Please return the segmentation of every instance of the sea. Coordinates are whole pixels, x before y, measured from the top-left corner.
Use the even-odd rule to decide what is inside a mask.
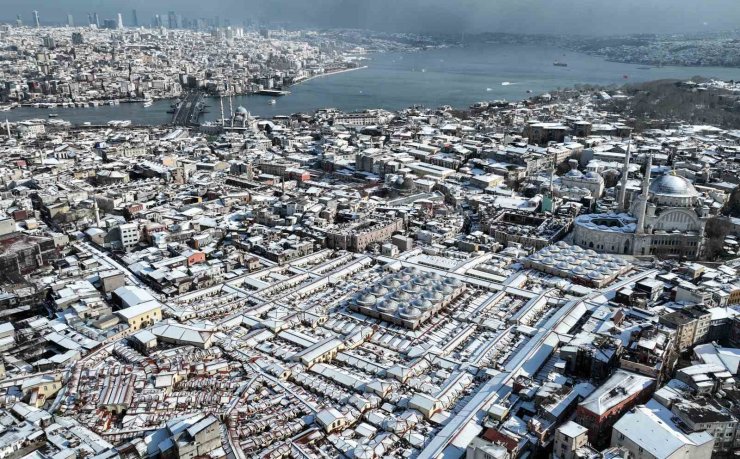
[[[298,113],[312,113],[321,108],[335,108],[346,111],[380,108],[390,110],[398,110],[413,106],[436,107],[447,105],[457,108],[466,108],[477,102],[499,100],[516,101],[547,92],[580,84],[605,85],[633,83],[662,79],[688,79],[699,76],[729,80],[740,78],[740,70],[735,68],[663,66],[647,68],[641,65],[610,62],[598,57],[551,47],[515,45],[479,44],[470,46],[441,48],[414,52],[370,54],[364,63],[366,67],[352,71],[318,77],[290,87],[290,95],[275,98],[275,104],[271,103],[272,97],[256,95],[233,97],[233,109],[243,106],[255,117],[263,118]],[[93,108],[43,108],[23,107],[0,113],[0,121],[17,121],[36,118],[46,118],[50,112],[73,124],[103,124],[111,120],[129,120],[136,125],[158,125],[170,123],[172,115],[166,113],[174,101],[160,100],[148,108],[139,103],[122,103],[118,105]],[[219,98],[208,98],[206,111],[200,121],[214,121],[220,118]],[[228,118],[228,100],[224,99],[225,112]],[[554,62],[564,63],[568,66],[554,66]]]

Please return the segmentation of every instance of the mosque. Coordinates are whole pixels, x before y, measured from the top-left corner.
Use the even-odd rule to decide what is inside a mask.
[[[644,175],[640,194],[628,206],[626,201],[627,169],[629,162],[629,150],[625,158],[619,193],[619,212],[580,215],[574,222],[574,244],[586,249],[592,249],[597,252],[633,255],[654,255],[668,257],[683,257],[691,259],[699,258],[702,254],[705,238],[705,225],[710,216],[710,208],[702,204],[701,195],[689,180],[672,172],[658,177],[651,181],[649,172]],[[652,166],[652,157],[648,156],[646,171],[650,171]]]

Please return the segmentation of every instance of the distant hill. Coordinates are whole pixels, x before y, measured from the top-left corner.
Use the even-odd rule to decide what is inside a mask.
[[[631,97],[626,100],[614,100],[606,103],[609,107],[626,114],[635,119],[636,128],[658,127],[678,121],[684,121],[694,124],[708,124],[730,129],[740,129],[740,94],[723,89],[701,86],[706,80],[700,77],[691,80],[696,84],[690,84],[677,80],[661,80],[624,86],[622,91]]]

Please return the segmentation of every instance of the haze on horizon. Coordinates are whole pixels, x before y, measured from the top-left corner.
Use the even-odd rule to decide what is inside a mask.
[[[68,12],[74,15],[76,25],[86,24],[88,12],[98,12],[101,18],[114,18],[117,12],[122,13],[126,24],[130,23],[132,9],[136,9],[140,24],[149,24],[154,14],[166,15],[169,10],[190,18],[218,16],[230,19],[232,25],[241,25],[246,19],[256,23],[279,24],[295,28],[361,28],[382,31],[431,33],[490,32],[599,35],[608,34],[704,32],[737,30],[740,23],[740,0],[412,0],[137,0],[4,0],[0,19],[6,22],[14,20],[19,13],[25,24],[31,23],[31,10],[38,10],[43,24],[65,24]]]

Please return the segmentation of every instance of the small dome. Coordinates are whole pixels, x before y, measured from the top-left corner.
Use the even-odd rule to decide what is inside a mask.
[[[566,173],[567,178],[568,177],[579,178],[583,176],[583,174],[579,171],[577,169],[573,169]]]
[[[377,300],[377,299],[374,295],[370,294],[365,294],[360,297],[357,301],[361,305],[369,307],[374,306]]]
[[[432,304],[429,300],[425,299],[417,299],[413,301],[412,302],[412,306],[422,311],[426,311],[432,309],[433,305]]]
[[[418,294],[421,290],[421,287],[412,283],[408,283],[402,287],[402,290],[412,295]]]
[[[573,268],[572,272],[577,275],[582,275],[586,273],[586,270],[581,266],[575,266],[577,267]]]
[[[438,273],[434,272],[430,272],[432,273],[428,273],[427,276],[430,280],[435,281],[441,280],[441,277]]]
[[[422,276],[418,276],[412,280],[412,283],[417,286],[421,287],[422,286],[428,286],[431,284],[431,280],[429,278]]]
[[[601,274],[595,271],[588,273],[588,277],[594,280],[600,280],[604,279],[604,276]]]
[[[418,319],[421,315],[421,311],[417,308],[409,306],[407,306],[399,311],[399,314],[401,318],[406,319]]]
[[[393,314],[398,310],[399,306],[396,301],[389,299],[380,302],[375,308],[382,313]]]
[[[452,277],[447,277],[449,278],[445,278],[443,282],[448,285],[453,287],[457,287],[461,285],[461,281],[459,279]]]
[[[383,285],[387,288],[392,290],[397,289],[399,288],[401,284],[399,280],[392,278],[387,278],[384,282],[383,280]]]
[[[375,285],[371,290],[374,295],[379,296],[385,296],[390,291],[385,286],[381,285]]]
[[[433,303],[437,303],[443,300],[443,297],[441,293],[437,291],[428,291],[423,293],[423,297],[433,302]]]

